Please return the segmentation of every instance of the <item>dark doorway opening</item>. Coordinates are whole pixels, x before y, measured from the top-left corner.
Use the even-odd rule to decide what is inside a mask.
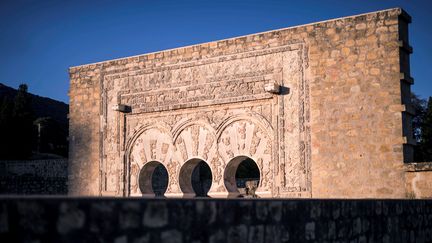
[[[168,186],[168,172],[163,164],[156,161],[152,161],[145,164],[141,170],[139,176],[139,187],[144,196],[151,196],[162,197],[166,191]]]
[[[180,171],[180,176],[179,180],[181,189],[185,196],[186,197],[207,197],[207,194],[210,189],[212,182],[212,174],[211,170],[209,166],[205,161],[198,159],[191,159],[186,162],[182,167]]]
[[[235,197],[239,196],[248,197],[256,197],[255,192],[259,185],[260,179],[260,171],[255,161],[247,156],[237,156],[228,163],[224,173],[224,179],[225,185],[230,195],[229,197]]]

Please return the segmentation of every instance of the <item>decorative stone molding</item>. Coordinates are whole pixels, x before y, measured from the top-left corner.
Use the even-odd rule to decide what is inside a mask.
[[[130,107],[126,105],[118,104],[113,106],[112,105],[112,110],[121,112],[125,113],[130,111]]]
[[[269,49],[199,60],[186,66],[178,64],[134,72],[132,76],[119,73],[103,74],[103,108],[110,105],[120,111],[128,108],[133,112],[117,115],[106,109],[103,116],[104,129],[102,146],[105,156],[101,158],[104,178],[107,183],[103,188],[119,192],[124,187],[122,195],[140,195],[137,174],[146,163],[155,160],[160,161],[167,169],[169,176],[167,196],[185,196],[179,186],[181,169],[184,163],[193,158],[199,158],[208,163],[212,171],[213,181],[209,194],[213,196],[228,196],[229,192],[225,186],[223,175],[227,163],[236,156],[247,156],[255,160],[260,169],[262,181],[257,190],[257,195],[268,197],[277,195],[285,190],[302,192],[309,191],[307,181],[300,183],[305,188],[289,186],[287,170],[292,172],[304,168],[310,168],[302,153],[304,141],[293,147],[298,152],[291,152],[302,166],[298,167],[283,162],[284,155],[279,155],[277,148],[286,142],[281,134],[290,137],[291,132],[278,132],[273,129],[281,121],[292,119],[284,116],[295,111],[301,120],[308,111],[308,100],[304,76],[302,72],[304,56],[304,46],[300,44],[293,44]],[[169,88],[158,88],[147,86],[152,78],[170,78],[178,81],[167,86]],[[291,86],[293,91],[280,97],[271,95],[280,91],[279,83]],[[249,112],[243,108],[247,103],[252,108],[259,104],[265,104],[269,107],[255,112]],[[267,62],[268,67],[262,68],[254,67],[256,62]],[[117,161],[121,161],[121,151],[125,151],[122,171]],[[293,135],[308,132],[301,125]],[[191,84],[198,78],[205,78],[202,84]],[[124,174],[125,181],[108,179],[117,177]],[[254,152],[235,148],[236,146],[247,147]],[[296,181],[308,180],[304,176]],[[285,101],[290,106],[283,109]],[[292,103],[294,99],[298,99],[298,103]],[[278,164],[285,165],[281,170]]]
[[[266,83],[264,87],[264,89],[265,91],[270,93],[277,94],[280,92],[280,85],[278,84],[274,81],[269,81],[271,82]]]
[[[412,161],[413,155],[410,101],[410,86],[413,82],[410,71],[408,29],[409,15],[398,8],[261,33],[76,67],[70,69],[71,84],[70,121],[71,150],[70,161],[71,195],[103,195],[120,196],[141,195],[137,189],[136,176],[146,163],[156,160],[162,162],[169,173],[169,184],[167,195],[184,196],[179,184],[181,168],[191,159],[206,160],[212,171],[213,183],[209,193],[214,196],[226,196],[235,192],[223,179],[229,163],[239,156],[251,157],[258,165],[262,180],[257,189],[258,195],[274,197],[375,197],[398,198],[405,197],[403,161]],[[119,104],[130,107],[130,112],[120,112],[111,108]]]

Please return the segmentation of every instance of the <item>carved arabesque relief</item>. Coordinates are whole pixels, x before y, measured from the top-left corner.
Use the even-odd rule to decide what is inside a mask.
[[[101,190],[116,191],[120,182],[124,184],[124,196],[137,191],[135,171],[143,166],[129,159],[130,151],[136,154],[132,147],[135,141],[139,141],[139,137],[149,135],[145,131],[149,125],[163,127],[161,137],[170,138],[169,142],[148,141],[141,151],[156,151],[169,173],[168,193],[178,193],[178,174],[183,163],[189,158],[199,158],[209,163],[213,176],[213,183],[211,191],[223,191],[223,170],[229,160],[242,152],[257,162],[263,180],[261,186],[276,196],[285,195],[296,196],[292,192],[310,192],[310,157],[309,102],[308,83],[304,75],[304,69],[307,65],[307,55],[303,44],[291,44],[278,47],[199,60],[192,62],[158,66],[135,71],[130,74],[127,70],[102,74],[103,105],[104,109],[103,121],[101,167],[103,172],[101,181],[113,181],[105,186]],[[263,92],[263,84],[273,80],[285,88],[281,94],[276,95]],[[119,103],[131,106],[132,113],[121,115],[116,114],[108,108]],[[243,119],[226,123],[230,118],[244,115]],[[253,121],[257,116],[264,120],[257,123]],[[270,130],[262,124],[269,124]],[[146,157],[148,152],[142,152]],[[127,181],[120,181],[124,177]]]
[[[142,126],[131,139],[129,155],[130,177],[129,187],[130,195],[140,195],[138,184],[138,173],[145,164],[151,161],[159,161],[167,168],[169,179],[167,193],[180,193],[178,183],[180,178],[179,172],[183,164],[190,159],[197,158],[204,160],[208,163],[212,171],[213,179],[213,183],[211,191],[219,192],[226,191],[223,187],[223,173],[227,163],[235,156],[246,155],[256,160],[262,174],[262,186],[263,190],[268,190],[271,186],[271,174],[270,164],[272,159],[271,144],[273,130],[268,122],[262,117],[259,119],[255,118],[257,114],[250,113],[226,118],[219,126],[217,131],[204,121],[183,121],[178,124],[169,132],[165,129],[161,129],[156,126]]]
[[[218,151],[221,158],[224,163],[222,167],[225,168],[228,162],[234,158],[240,156],[246,156],[252,158],[257,163],[261,176],[260,175],[261,181],[259,187],[261,190],[270,191],[273,180],[271,175],[272,159],[272,152],[273,130],[266,120],[259,121],[250,117],[246,118],[243,116],[234,116],[226,120],[219,129],[221,132],[218,138]]]
[[[140,132],[133,137],[130,144],[131,148],[129,154],[129,168],[130,173],[129,178],[130,184],[129,189],[131,195],[140,195],[138,183],[139,178],[138,177],[139,173],[145,164],[152,161],[157,161],[163,164],[166,168],[173,167],[169,164],[173,162],[171,158],[174,149],[172,143],[172,137],[169,131],[163,125],[157,124],[160,126],[148,126],[141,128]]]

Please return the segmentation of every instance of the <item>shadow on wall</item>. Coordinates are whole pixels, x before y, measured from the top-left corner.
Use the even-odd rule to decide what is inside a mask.
[[[98,138],[100,132],[96,132],[92,129],[90,124],[85,126],[81,125],[77,126],[71,119],[69,126],[69,160],[74,162],[68,164],[68,192],[72,194],[93,195],[97,195],[99,188],[94,189],[89,187],[92,183],[100,180],[99,175],[99,156],[98,147],[99,145],[93,137]],[[75,122],[79,121],[78,117]],[[85,117],[80,119],[85,120]],[[94,143],[97,147],[95,148]]]

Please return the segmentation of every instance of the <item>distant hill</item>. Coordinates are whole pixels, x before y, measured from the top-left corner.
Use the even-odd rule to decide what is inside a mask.
[[[7,147],[0,151],[0,159],[22,159],[23,153],[27,159],[48,159],[54,156],[68,157],[68,119],[67,117],[69,106],[62,102],[52,99],[32,94],[28,92],[33,115],[33,121],[30,120],[30,126],[24,133],[15,135],[9,132],[12,129],[19,129],[10,124],[16,122],[29,122],[18,115],[16,118],[4,116],[7,118],[1,120],[3,125],[0,129],[4,134],[0,137],[0,149]],[[0,83],[0,102],[6,97],[10,105],[15,105],[14,101],[19,91]],[[27,155],[28,145],[27,150],[23,149],[19,146],[20,141],[14,138],[18,137],[23,141],[29,142],[31,147],[31,156]]]
[[[62,125],[67,127],[68,121],[67,116],[69,108],[68,104],[53,99],[32,94],[29,92],[32,99],[32,104],[35,117],[50,117],[57,122]],[[1,83],[0,84],[0,98],[7,96],[12,99],[16,96],[17,90]]]

